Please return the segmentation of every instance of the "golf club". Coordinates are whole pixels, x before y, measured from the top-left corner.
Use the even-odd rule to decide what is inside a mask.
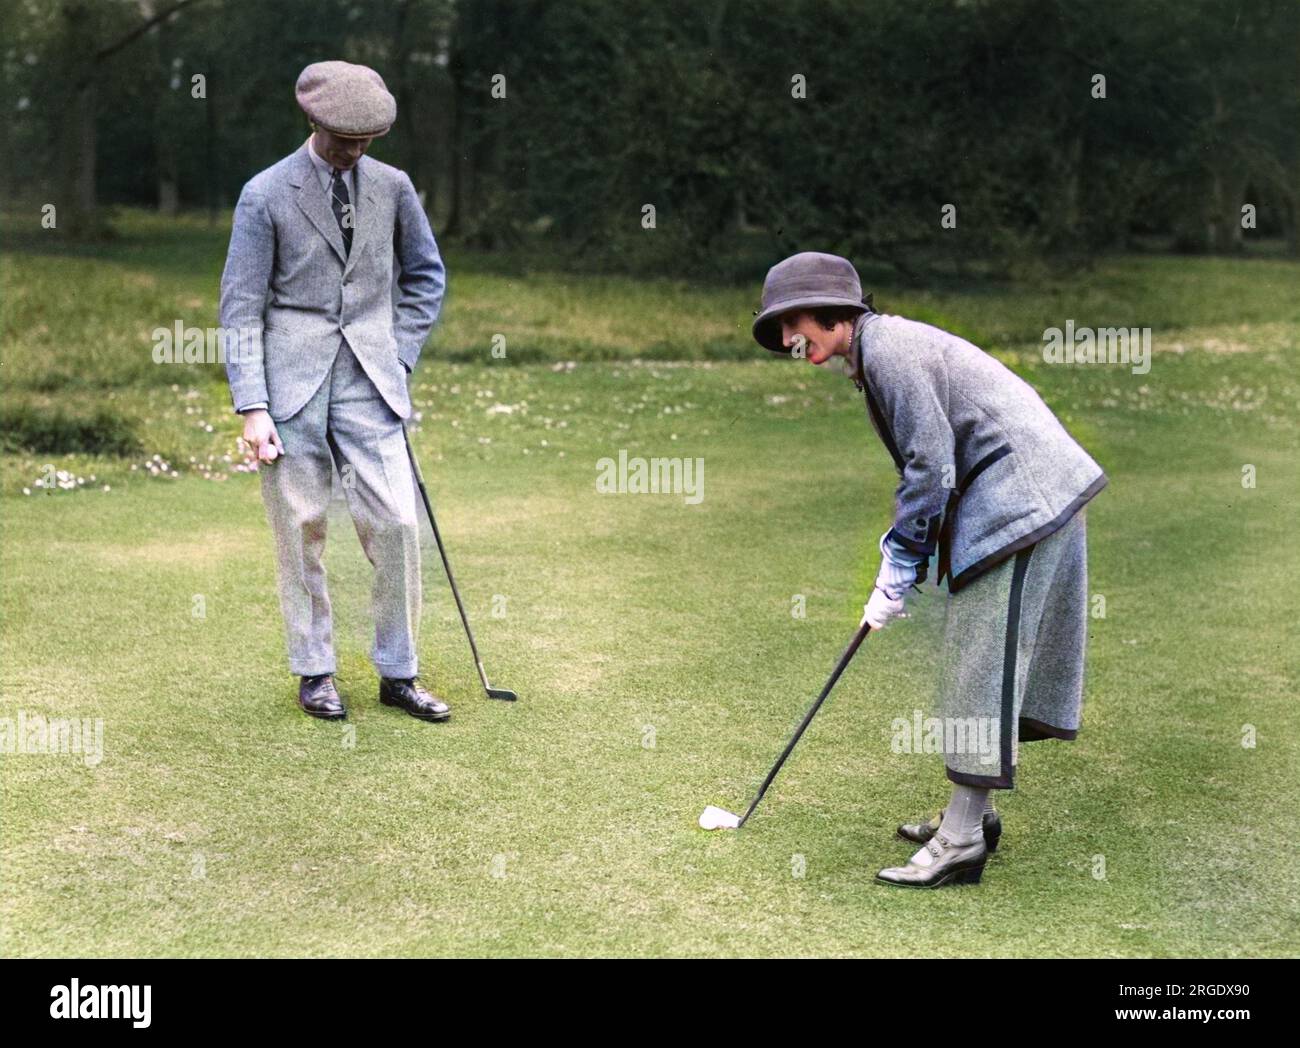
[[[468,639],[475,665],[483,687],[489,698],[515,702],[518,697],[516,693],[507,689],[492,687],[486,675],[456,583],[436,521],[430,499],[423,478],[422,473],[409,438],[409,433],[403,424],[403,430],[408,454],[449,583]]]
[[[871,630],[870,624],[864,622],[859,627],[849,645],[841,656],[829,679],[819,695],[806,714],[787,745],[769,772],[742,818],[718,806],[708,805],[699,818],[699,826],[705,830],[726,829],[737,829],[743,826],[752,814],[822,704]]]

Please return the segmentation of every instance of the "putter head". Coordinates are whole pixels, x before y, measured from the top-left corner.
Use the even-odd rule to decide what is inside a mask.
[[[717,806],[708,805],[699,818],[699,824],[701,828],[706,830],[729,829],[737,829],[741,823],[738,816]]]
[[[510,701],[517,701],[518,697],[516,693],[507,689],[488,687],[486,691],[489,698]]]

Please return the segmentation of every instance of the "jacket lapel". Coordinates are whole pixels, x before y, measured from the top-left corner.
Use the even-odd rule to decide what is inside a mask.
[[[345,263],[344,276],[348,275],[357,259],[361,256],[373,232],[373,218],[375,199],[373,174],[368,158],[362,156],[354,169],[354,190],[356,197],[362,199],[366,202],[364,206],[358,205],[354,207],[354,224],[351,250]]]
[[[862,350],[858,342],[859,347],[855,353],[856,369],[854,376],[855,385],[863,392],[869,416],[874,428],[889,452],[899,474],[903,473],[905,465],[893,436],[892,430],[882,412],[866,377]],[[863,336],[860,331],[854,331],[855,342]]]
[[[308,219],[334,250],[340,261],[346,261],[341,231],[325,194],[322,190],[304,143],[296,155],[290,184],[298,186],[297,203]],[[356,255],[356,235],[354,231],[353,255]]]

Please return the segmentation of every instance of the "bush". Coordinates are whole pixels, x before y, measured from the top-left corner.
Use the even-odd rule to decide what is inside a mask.
[[[101,406],[91,415],[70,414],[59,408],[49,409],[25,403],[0,407],[0,447],[5,451],[25,451],[41,454],[82,453],[86,454],[128,456],[140,452],[141,443],[130,422],[115,412]]]

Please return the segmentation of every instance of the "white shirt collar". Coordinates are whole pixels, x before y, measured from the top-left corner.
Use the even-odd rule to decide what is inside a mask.
[[[317,154],[312,143],[312,135],[307,140],[307,150],[323,189],[328,195],[333,177],[333,169],[331,165]],[[349,200],[355,203],[355,167],[342,173],[343,178],[349,194]]]

